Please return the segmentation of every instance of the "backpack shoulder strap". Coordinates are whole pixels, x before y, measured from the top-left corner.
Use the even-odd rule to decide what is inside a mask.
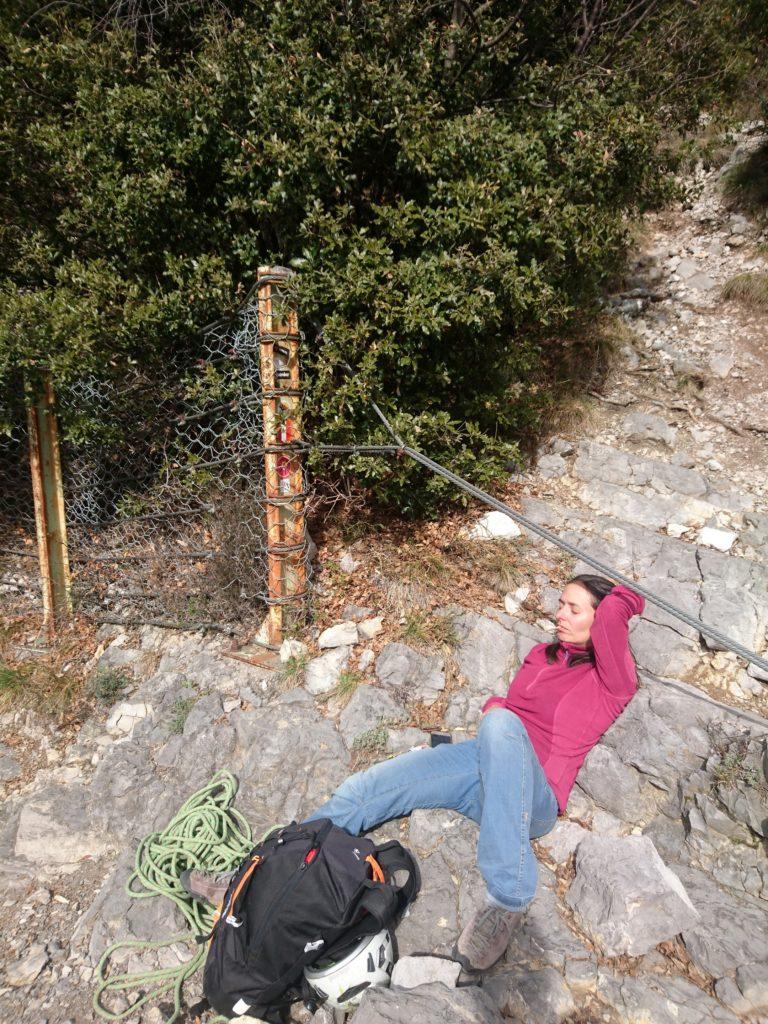
[[[402,885],[394,886],[395,890],[399,895],[398,903],[402,903],[402,910],[417,896],[421,886],[421,876],[417,861],[413,854],[405,848],[398,841],[394,840],[375,847],[374,856],[389,882],[399,870],[407,873],[408,877]]]

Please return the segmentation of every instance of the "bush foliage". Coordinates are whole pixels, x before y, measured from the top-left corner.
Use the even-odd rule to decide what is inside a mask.
[[[79,377],[136,374],[155,380],[200,356],[200,328],[243,300],[261,263],[287,263],[297,268],[296,293],[307,338],[304,364],[311,435],[338,443],[387,439],[368,401],[379,401],[408,440],[482,483],[491,483],[557,397],[563,363],[559,339],[588,322],[600,291],[619,265],[627,242],[626,219],[670,195],[672,159],[664,141],[693,125],[700,109],[729,96],[747,69],[754,12],[734,0],[640,0],[637,4],[502,0],[402,0],[168,1],[162,19],[150,0],[85,0],[79,5],[20,4],[0,15],[0,175],[5,183],[0,226],[0,390],[6,407],[18,400],[20,375],[45,364],[60,385]],[[374,487],[379,498],[415,511],[446,497],[446,486],[401,463],[359,456],[336,467]],[[66,429],[86,432],[94,425],[70,411]]]

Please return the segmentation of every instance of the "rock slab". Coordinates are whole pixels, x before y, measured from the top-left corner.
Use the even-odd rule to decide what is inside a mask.
[[[442,657],[423,655],[402,643],[390,643],[385,646],[376,662],[376,675],[379,682],[389,688],[406,687],[411,698],[419,699],[432,703],[445,686],[445,676]]]
[[[631,836],[620,838],[605,838],[591,835],[581,839],[576,856],[576,876],[566,898],[583,928],[604,953],[610,956],[625,954],[637,956],[648,952],[658,944],[697,924],[700,918],[679,878],[664,864],[648,836]]]

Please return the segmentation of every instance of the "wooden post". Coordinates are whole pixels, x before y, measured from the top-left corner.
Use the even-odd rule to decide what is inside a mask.
[[[289,307],[284,287],[293,272],[284,267],[259,267],[257,285],[264,429],[268,582],[268,645],[279,649],[290,607],[304,596],[306,589],[304,501],[304,474],[296,443],[302,439],[299,409],[300,390],[298,353],[300,338],[296,310]]]
[[[32,396],[28,409],[29,451],[44,612],[44,624],[50,637],[54,636],[57,626],[72,614],[72,609],[64,498],[57,427],[54,405],[54,391],[48,375],[44,373],[40,390]]]

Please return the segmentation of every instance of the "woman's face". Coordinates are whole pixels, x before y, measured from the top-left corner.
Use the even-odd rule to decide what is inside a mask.
[[[595,610],[593,606],[591,596],[585,588],[575,583],[569,583],[564,589],[559,600],[559,607],[556,617],[557,628],[556,633],[559,641],[580,645],[586,645],[590,636],[590,631],[595,615]]]

